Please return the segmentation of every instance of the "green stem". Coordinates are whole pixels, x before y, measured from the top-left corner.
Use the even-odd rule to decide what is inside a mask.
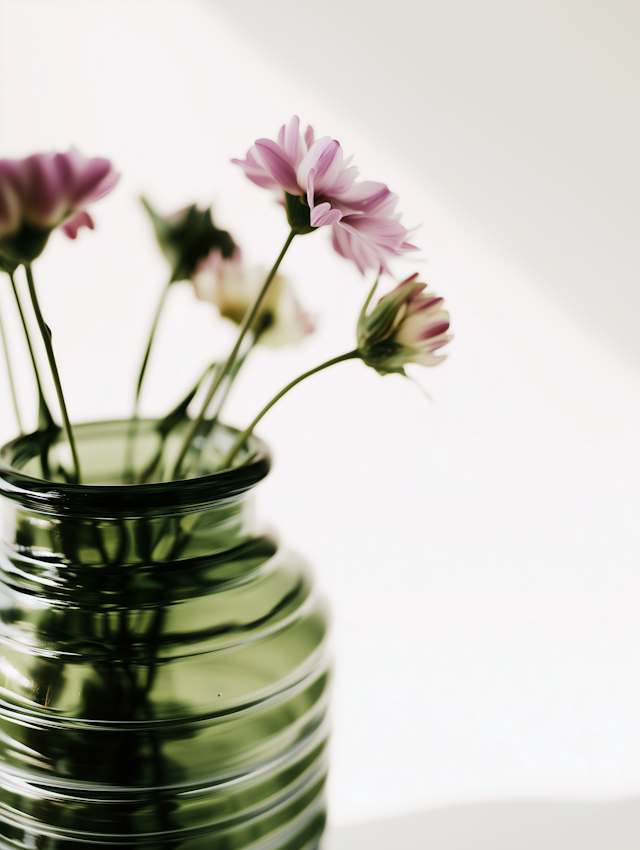
[[[1,315],[0,313],[0,334],[4,351],[11,394],[20,435],[24,434],[17,398],[10,355]]]
[[[25,263],[25,267],[30,295],[34,311],[42,337],[49,363],[61,411],[64,427],[71,451],[74,469],[74,478],[73,483],[80,483],[80,465],[76,445],[67,411],[53,349],[50,330],[46,324],[41,312],[37,297],[30,263]]]
[[[292,229],[274,265],[268,275],[262,288],[251,309],[244,316],[236,342],[227,360],[216,374],[215,378],[207,394],[199,414],[193,421],[186,434],[182,447],[175,464],[172,475],[174,480],[178,477],[181,466],[192,440],[199,428],[210,402],[223,379],[231,371],[236,359],[245,335],[255,319],[270,285],[296,233]]]
[[[219,395],[219,399],[211,416],[205,420],[206,424],[206,431],[201,435],[203,439],[197,453],[197,456],[190,461],[188,469],[189,475],[199,463],[205,447],[206,440],[216,426],[223,406],[227,398],[234,380],[258,340],[254,339],[251,344],[244,353],[239,356],[233,366],[222,391]]]
[[[123,483],[133,483],[134,475],[134,456],[137,433],[139,404],[142,387],[157,327],[172,281],[171,279],[164,288],[156,308],[147,345],[141,366],[137,382],[132,416],[128,430],[123,475]]]
[[[11,274],[10,278],[18,311],[20,316],[31,360],[33,368],[39,396],[40,415],[39,428],[43,429],[49,425],[53,424],[53,419],[45,399],[40,375],[30,334],[13,274]]]
[[[251,423],[238,437],[223,461],[221,469],[229,468],[235,456],[251,434],[257,424],[274,404],[295,386],[308,377],[338,363],[353,359],[357,359],[361,357],[360,353],[357,349],[334,358],[304,373],[292,381],[279,392],[260,412]]]
[[[137,417],[140,396],[149,358],[157,327],[172,281],[169,282],[164,289],[157,305],[151,328],[150,334],[146,350],[143,359],[136,388],[133,418]]]

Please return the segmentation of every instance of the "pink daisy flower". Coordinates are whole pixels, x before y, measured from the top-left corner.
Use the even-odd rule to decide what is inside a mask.
[[[39,153],[20,160],[0,159],[0,253],[16,261],[31,261],[41,253],[52,230],[59,226],[70,239],[75,239],[80,227],[94,228],[94,222],[84,208],[107,195],[114,188],[120,177],[109,160],[102,158],[85,158],[74,147],[67,153]]]
[[[371,181],[355,182],[359,170],[351,164],[352,157],[345,159],[340,144],[327,136],[315,140],[313,129],[308,127],[305,134],[301,135],[298,116],[293,116],[288,125],[282,126],[277,141],[259,138],[248,152],[245,160],[231,160],[243,169],[247,177],[259,186],[283,193],[292,226],[302,233],[323,226],[332,226],[334,248],[341,256],[354,261],[363,275],[368,268],[388,272],[387,259],[415,249],[406,239],[408,230],[399,222],[400,216],[393,212],[398,199],[385,184]],[[295,221],[291,214],[290,198],[299,199]],[[305,207],[304,220],[300,221],[300,204]]]

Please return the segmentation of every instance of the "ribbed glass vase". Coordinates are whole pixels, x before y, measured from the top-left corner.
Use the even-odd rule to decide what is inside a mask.
[[[327,618],[307,567],[257,524],[252,508],[252,489],[267,475],[270,463],[265,444],[253,439],[243,467],[172,482],[122,486],[129,422],[86,424],[75,429],[83,474],[81,486],[55,481],[69,447],[61,441],[44,450],[37,436],[23,437],[4,447],[0,455],[0,491],[3,526],[0,554],[0,848],[157,848],[161,850],[308,850],[318,847],[323,828],[326,767],[328,666],[325,645]],[[141,421],[135,439],[135,466],[142,469],[156,453],[160,436],[155,422]],[[201,457],[200,470],[206,472],[231,443],[236,432],[220,427]],[[42,476],[43,461],[51,480]]]

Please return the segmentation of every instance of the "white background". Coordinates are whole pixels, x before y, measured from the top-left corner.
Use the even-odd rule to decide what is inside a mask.
[[[300,387],[276,407],[258,429],[274,448],[276,468],[261,492],[261,508],[291,544],[311,559],[334,611],[335,690],[331,816],[338,825],[448,803],[524,797],[604,798],[640,792],[640,453],[638,443],[638,138],[637,7],[628,3],[526,2],[326,3],[207,3],[196,0],[2,0],[1,17],[0,154],[13,157],[76,143],[86,155],[109,155],[124,174],[120,187],[93,210],[98,229],[71,243],[56,233],[35,271],[45,317],[51,326],[72,419],[127,416],[152,311],[167,273],[136,197],[142,192],[167,213],[190,202],[213,203],[216,220],[231,230],[252,263],[270,265],[288,232],[281,210],[229,162],[260,136],[273,136],[293,112],[353,153],[364,178],[386,181],[400,196],[400,207],[423,253],[394,267],[398,275],[418,270],[447,301],[456,337],[444,366],[413,372],[435,403],[399,377],[380,378],[358,363],[343,364]],[[301,346],[256,354],[231,399],[228,418],[242,424],[291,377],[353,346],[353,328],[369,282],[332,252],[325,232],[296,240],[283,266],[320,329]],[[160,332],[144,401],[149,413],[168,410],[207,361],[230,346],[234,333],[183,285],[175,287]],[[21,400],[33,417],[32,390],[7,289],[0,280],[0,306],[20,355]],[[0,439],[15,433],[4,371],[0,370]]]

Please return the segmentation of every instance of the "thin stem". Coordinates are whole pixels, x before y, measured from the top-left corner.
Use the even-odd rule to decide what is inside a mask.
[[[45,399],[39,371],[30,334],[13,274],[11,274],[10,278],[18,311],[20,316],[33,368],[39,396],[39,400],[41,419],[44,418],[48,424],[53,424],[53,419]],[[43,427],[43,423],[39,422],[39,427]]]
[[[157,327],[172,281],[170,281],[163,290],[159,301],[157,305],[151,328],[149,339],[140,370],[136,388],[133,417],[136,418],[138,410],[140,396],[149,358]]]
[[[204,417],[210,402],[223,379],[231,371],[236,359],[245,335],[258,314],[261,304],[276,273],[296,233],[292,229],[274,265],[268,275],[262,288],[251,309],[244,316],[236,342],[227,360],[217,373],[204,401],[200,413],[193,421],[186,434],[182,447],[175,464],[172,475],[174,481],[178,476],[180,468],[194,436],[197,432]]]
[[[61,411],[64,427],[71,451],[74,469],[74,483],[80,483],[80,465],[76,445],[67,411],[53,349],[50,330],[46,324],[41,312],[37,297],[30,263],[25,263],[25,267],[30,295],[36,317],[46,351]]]
[[[207,428],[206,432],[202,436],[202,441],[197,452],[197,456],[190,462],[188,469],[190,473],[199,463],[203,453],[207,437],[213,430],[216,426],[223,406],[227,398],[234,380],[256,343],[257,339],[255,337],[247,348],[237,359],[234,364],[223,388],[219,395],[219,399],[211,416],[205,420]]]
[[[235,456],[251,434],[255,427],[272,406],[295,386],[308,377],[338,363],[353,359],[357,359],[361,357],[360,353],[357,349],[334,358],[304,373],[292,381],[279,392],[260,412],[251,423],[238,437],[223,461],[221,469],[229,468]]]
[[[172,281],[171,279],[164,288],[156,308],[147,345],[141,366],[137,382],[132,417],[128,428],[123,475],[123,483],[132,483],[134,476],[134,454],[137,435],[139,404],[142,387],[157,327]]]
[[[8,378],[17,422],[20,435],[24,434],[17,398],[10,355],[1,315],[0,312],[0,338],[1,336],[6,361]]]

